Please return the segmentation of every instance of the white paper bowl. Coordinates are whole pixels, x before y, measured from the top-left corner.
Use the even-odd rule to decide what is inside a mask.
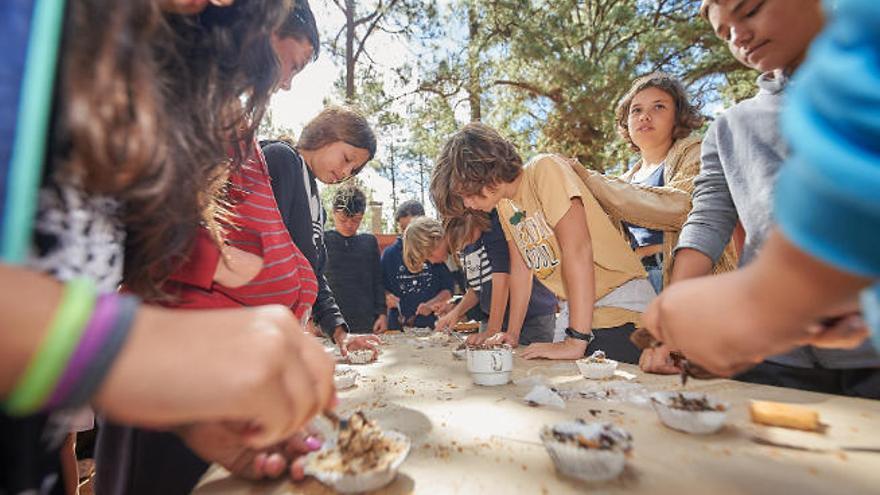
[[[348,351],[348,362],[352,364],[367,364],[375,361],[374,355],[374,351],[369,349],[359,349],[361,350]]]
[[[624,449],[590,449],[559,441],[554,438],[552,431],[555,426],[545,426],[541,432],[541,439],[557,470],[563,475],[584,481],[595,482],[607,481],[618,477],[624,469],[626,462],[626,453]],[[582,426],[570,421],[564,425],[576,428]],[[591,425],[582,425],[588,427]]]
[[[680,431],[693,434],[709,434],[714,433],[721,429],[725,422],[729,408],[729,404],[718,401],[711,397],[701,393],[693,392],[680,392],[687,399],[697,399],[705,397],[708,401],[710,406],[714,407],[719,405],[724,406],[724,411],[713,410],[709,411],[688,411],[670,407],[672,397],[677,396],[679,392],[657,392],[651,395],[651,404],[657,413],[661,421],[668,427]]]
[[[580,373],[587,379],[599,380],[613,377],[614,373],[618,366],[618,361],[607,359],[603,363],[591,362],[586,358],[575,361]]]
[[[357,382],[360,375],[357,371],[350,368],[337,368],[334,374],[334,382],[336,390],[344,390],[353,387]]]
[[[326,449],[331,449],[335,447],[335,440],[330,441],[320,450],[309,454],[305,457],[304,472],[307,476],[312,476],[322,483],[341,493],[358,493],[376,490],[392,482],[397,474],[398,470],[410,451],[411,443],[407,436],[397,431],[386,431],[382,434],[387,438],[393,439],[404,444],[403,451],[384,469],[378,469],[356,474],[346,474],[333,471],[324,471],[318,468],[317,461],[318,454]]]

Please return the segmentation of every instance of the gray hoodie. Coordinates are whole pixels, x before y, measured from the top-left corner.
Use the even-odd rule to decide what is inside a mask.
[[[778,126],[779,115],[788,78],[779,72],[762,74],[758,79],[759,93],[727,110],[709,127],[702,144],[701,171],[694,184],[693,207],[682,230],[676,250],[683,248],[695,249],[717,261],[729,241],[738,219],[742,224],[747,235],[740,262],[741,266],[752,260],[772,228],[772,198],[778,171],[789,153]],[[791,366],[809,368],[816,367],[844,369],[880,366],[880,356],[867,341],[859,348],[851,351],[818,349],[811,347],[801,347],[787,354],[771,357],[768,361]]]

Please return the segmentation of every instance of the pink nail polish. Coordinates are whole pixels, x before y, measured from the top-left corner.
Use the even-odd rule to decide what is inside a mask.
[[[321,440],[313,436],[309,436],[305,441],[305,444],[312,452],[321,448],[322,444]]]

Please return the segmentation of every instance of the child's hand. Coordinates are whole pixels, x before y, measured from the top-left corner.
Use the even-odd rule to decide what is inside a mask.
[[[583,357],[586,350],[586,343],[580,340],[568,338],[561,342],[553,343],[535,343],[530,345],[518,354],[525,359],[534,359],[538,358],[555,359],[579,359]]]
[[[642,316],[642,322],[645,328],[670,349],[680,350],[692,362],[700,365],[710,372],[722,376],[730,376],[750,368],[778,349],[771,340],[773,336],[761,331],[773,327],[773,310],[750,296],[750,290],[742,286],[741,273],[734,272],[726,274],[687,280],[670,285],[652,302]]]
[[[245,445],[238,430],[238,424],[211,422],[209,423],[197,423],[178,428],[175,431],[184,441],[190,449],[203,459],[220,465],[235,475],[247,479],[255,480],[280,477],[293,468],[291,464],[300,457],[312,451],[319,449],[322,443],[317,432],[312,429],[308,429],[297,432],[285,440],[264,449],[254,450]]]
[[[472,334],[468,336],[466,340],[466,344],[470,346],[478,346],[483,345],[486,341],[495,336],[499,331],[488,330],[485,332],[481,332]]]
[[[400,298],[389,292],[386,292],[385,296],[386,302],[386,306],[389,310],[393,308],[398,308],[399,311]]]
[[[374,334],[381,334],[386,332],[388,327],[387,322],[387,317],[384,313],[376,317],[372,330]]]
[[[808,332],[811,336],[805,343],[814,347],[836,349],[853,349],[859,346],[870,335],[870,331],[860,314],[853,314],[844,317],[830,326],[823,326],[820,324],[813,325],[808,328]]]
[[[639,365],[641,370],[648,373],[663,374],[679,374],[681,371],[674,363],[670,355],[670,349],[664,345],[648,348],[643,350],[639,360]]]
[[[451,301],[442,301],[440,302],[434,303],[431,307],[432,312],[437,315],[440,316],[448,314],[455,306]]]
[[[421,303],[417,308],[416,313],[417,315],[426,316],[433,314],[433,312],[432,305],[430,305],[426,303]]]
[[[214,281],[219,284],[226,287],[233,288],[241,287],[255,278],[261,272],[263,265],[263,261],[261,257],[230,246],[226,246],[222,248],[222,253],[215,272]]]
[[[247,425],[241,433],[243,443],[252,448],[264,448],[288,437],[319,412],[330,408],[336,399],[333,378],[334,362],[315,339],[307,336],[288,307],[272,306],[217,310],[185,311],[143,306],[129,337],[129,346],[118,358],[93,401],[94,405],[112,419],[131,424],[158,427],[222,418]],[[187,380],[180,380],[181,370],[185,370]]]
[[[490,345],[503,345],[505,344],[513,348],[518,347],[519,343],[519,334],[514,334],[509,331],[505,332],[498,332],[490,338],[485,342]]]
[[[338,331],[335,339],[340,350],[341,356],[346,357],[350,351],[367,349],[372,350],[374,359],[376,359],[380,351],[379,347],[382,342],[378,336],[374,335],[354,335],[347,333],[339,336]]]
[[[455,311],[450,311],[438,319],[435,324],[435,330],[438,331],[447,332],[452,331],[459,318]]]

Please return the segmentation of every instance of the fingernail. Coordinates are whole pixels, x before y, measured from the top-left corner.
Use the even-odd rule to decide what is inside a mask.
[[[313,436],[308,436],[305,441],[305,444],[310,451],[314,451],[320,449],[322,445],[321,440]]]

